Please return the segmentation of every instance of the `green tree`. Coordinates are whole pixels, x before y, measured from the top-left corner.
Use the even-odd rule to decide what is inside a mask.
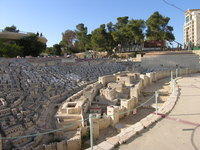
[[[110,23],[107,23],[107,26],[106,24],[108,32],[114,32],[115,31],[115,27],[113,23],[112,22],[108,22]]]
[[[128,24],[128,27],[133,36],[135,41],[133,41],[137,44],[141,44],[144,40],[145,34],[144,36],[145,22],[144,20],[130,20]]]
[[[170,18],[168,17],[163,16],[158,12],[154,12],[148,19],[146,22],[147,28],[146,34],[147,40],[159,40],[163,41],[168,40],[166,41],[171,41],[175,40],[175,38],[172,32],[173,32],[173,27],[169,26],[168,24],[170,20]]]
[[[117,18],[117,22],[114,26],[116,27],[112,28],[111,25],[113,24],[109,24],[109,30],[111,30],[111,34],[115,42],[116,47],[118,44],[118,49],[122,50],[123,49],[132,49],[135,44],[141,44],[144,40],[144,36],[145,22],[142,20],[128,20],[128,17],[126,16],[124,17],[119,17]]]
[[[129,21],[128,18],[130,18],[126,16],[124,17],[118,17],[117,19],[117,23],[113,26],[115,26],[115,30],[112,32],[111,33],[112,36],[116,44],[116,46],[121,46],[117,48],[122,49],[128,47],[129,47],[132,42],[133,40],[134,42],[134,37],[132,31],[129,29],[131,29],[129,25],[128,26]]]
[[[127,16],[123,17],[118,17],[117,19],[116,28],[118,28],[118,29],[125,26],[127,23],[128,25],[129,19],[128,21],[129,17]]]
[[[62,54],[61,45],[57,44],[54,44],[53,47],[53,51],[54,55],[59,56],[63,55]]]
[[[62,41],[59,43],[64,50],[65,52],[69,53],[73,53],[78,52],[78,48],[76,44],[77,38],[76,32],[72,30],[67,30],[63,33],[62,34]]]
[[[128,27],[129,26],[123,25],[125,26],[122,26],[119,28],[114,32],[112,32],[112,36],[115,41],[117,44],[118,46],[119,44],[121,48],[124,48],[128,46],[131,40],[132,41],[134,38]]]
[[[3,41],[0,41],[0,57],[12,57],[21,56],[23,52],[22,50],[22,46],[21,48],[20,46],[13,42],[14,43],[7,43]]]
[[[70,30],[66,30],[62,35],[63,35],[62,41],[60,43],[68,52],[73,53],[85,51],[93,48],[94,50],[103,51],[105,50],[110,52],[117,49],[132,49],[135,45],[139,45],[143,43],[145,39],[152,40],[173,41],[175,38],[173,34],[173,27],[168,25],[170,18],[162,16],[159,12],[154,12],[156,13],[152,14],[146,22],[143,20],[137,20],[131,19],[130,21],[128,16],[118,17],[115,25],[111,22],[106,24],[102,24],[99,28],[95,29],[91,34],[89,34],[86,26],[82,23],[77,25],[75,31]],[[147,29],[145,34],[145,29]]]
[[[111,34],[115,42],[116,46],[119,46],[120,44],[120,50],[121,48],[126,46],[130,36],[129,30],[127,25],[128,23],[128,18],[130,18],[126,16],[124,17],[119,17],[117,18],[117,22],[114,26],[114,27],[111,28],[110,27],[111,23],[108,27],[111,29],[108,30],[112,30]]]
[[[69,47],[69,48],[73,47],[74,43],[76,40],[76,32],[71,30],[67,30],[63,33],[62,34],[62,41],[61,42],[64,47]]]
[[[23,38],[18,40],[17,43],[17,45],[21,46],[23,50],[23,52],[22,56],[33,56],[35,57],[41,54],[43,50],[44,51],[46,48],[46,44],[42,43],[38,41],[38,36],[35,34],[31,34],[31,35],[23,37]]]
[[[102,25],[98,28],[93,31],[92,33],[91,40],[91,44],[94,50],[102,51],[109,50],[109,44],[108,33],[106,31],[105,24]]]
[[[113,31],[114,33],[116,29],[115,30],[115,26],[112,22],[108,22],[110,23],[107,23],[106,28],[107,26],[107,31],[108,45],[110,51],[114,51],[113,50],[117,45],[117,44],[114,40],[113,36],[112,35]]]
[[[53,47],[47,47],[44,52],[45,53],[49,55],[54,55]]]
[[[90,37],[92,37],[87,35],[88,30],[87,32],[87,27],[82,23],[78,24],[76,27],[76,32],[75,30],[77,38],[76,44],[80,51],[87,51],[85,50],[90,49]]]
[[[17,27],[13,25],[9,27],[5,27],[3,31],[12,32],[19,32],[19,30],[17,30]]]

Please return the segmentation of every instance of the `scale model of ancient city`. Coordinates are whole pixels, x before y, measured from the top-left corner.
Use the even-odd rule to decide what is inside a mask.
[[[76,25],[76,31],[68,30],[62,33],[62,41],[52,47],[46,47],[47,39],[42,33],[32,33],[19,31],[15,26],[6,27],[0,31],[0,150],[75,150],[88,149],[100,150],[123,149],[152,149],[153,145],[160,149],[165,141],[161,137],[161,133],[167,140],[181,149],[187,149],[200,147],[198,129],[200,121],[198,117],[200,105],[198,91],[200,79],[200,61],[199,57],[200,53],[200,9],[185,10],[184,39],[184,44],[178,43],[172,33],[173,28],[167,25],[170,19],[157,12],[153,13],[147,21],[137,20],[132,20],[127,17],[119,17],[116,24],[104,24],[87,35],[87,27],[83,24]],[[154,32],[152,22],[155,18],[166,22],[161,25],[157,24],[165,28]],[[183,137],[190,137],[189,133],[191,133],[192,144],[180,145],[179,136],[183,143],[187,143]],[[144,33],[143,25],[147,28],[151,34]],[[166,150],[175,148],[166,145]],[[171,47],[171,43],[177,47]],[[92,42],[86,43],[87,39]]]

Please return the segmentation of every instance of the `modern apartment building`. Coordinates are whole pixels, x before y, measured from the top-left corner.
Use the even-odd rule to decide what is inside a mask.
[[[190,47],[195,46],[200,46],[200,9],[190,9],[186,11],[185,14],[184,32],[184,42],[185,46],[192,48]]]

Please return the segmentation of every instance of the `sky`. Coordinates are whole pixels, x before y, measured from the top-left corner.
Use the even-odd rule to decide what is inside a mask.
[[[117,17],[128,16],[132,19],[147,19],[153,12],[158,11],[163,15],[171,18],[170,25],[174,27],[174,33],[177,41],[183,44],[183,33],[184,13],[177,9],[166,4],[161,0],[0,0],[0,30],[8,26],[15,25],[19,30],[29,32],[39,32],[43,34],[48,40],[47,45],[51,46],[54,44],[59,43],[62,37],[61,33],[68,29],[74,30],[77,24],[84,23],[88,27],[89,33],[100,25],[106,23],[111,22],[115,23]],[[197,9],[198,5],[200,8],[200,0],[168,0],[168,2],[172,3],[177,6],[184,10],[191,9]]]

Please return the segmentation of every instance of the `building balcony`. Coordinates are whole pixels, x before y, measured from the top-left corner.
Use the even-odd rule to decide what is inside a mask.
[[[0,39],[16,40],[17,40],[27,36],[31,34],[32,34],[34,33],[28,32],[21,32],[23,31],[15,32],[11,32],[0,30]],[[42,43],[46,43],[47,41],[47,39],[43,36],[38,36],[38,41]]]

